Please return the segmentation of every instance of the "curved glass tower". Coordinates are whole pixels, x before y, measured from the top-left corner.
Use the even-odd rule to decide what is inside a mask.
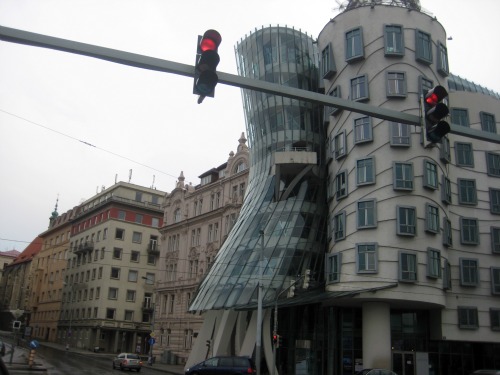
[[[259,277],[264,285],[263,303],[276,301],[299,275],[304,275],[307,270],[321,278],[325,253],[325,231],[326,205],[323,152],[324,142],[321,107],[313,104],[244,89],[242,93],[251,157],[249,184],[239,218],[219,252],[214,264],[201,285],[190,307],[194,311],[250,307],[256,303]],[[290,28],[277,26],[257,30],[236,45],[235,50],[239,75],[312,91],[318,90],[318,68],[316,47],[311,37],[299,31]]]

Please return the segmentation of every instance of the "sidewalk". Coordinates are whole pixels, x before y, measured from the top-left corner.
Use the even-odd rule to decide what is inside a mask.
[[[143,367],[165,373],[165,374],[180,375],[184,375],[184,365],[170,365],[157,362],[152,366],[148,365],[146,360],[143,364]],[[80,354],[84,356],[94,357],[95,359],[96,356],[109,358],[111,364],[111,360],[115,355],[111,353],[95,353],[91,351],[72,347],[69,351]],[[40,342],[40,346],[50,347],[62,351],[66,351],[65,346],[61,344],[50,342]]]
[[[26,348],[18,346],[14,347],[14,351],[12,354],[12,348],[11,343],[5,342],[6,346],[6,351],[5,355],[1,359],[6,369],[9,373],[13,375],[20,374],[33,374],[31,373],[46,374],[46,367],[44,361],[39,357],[35,357],[33,362],[30,367],[29,364],[30,350]]]

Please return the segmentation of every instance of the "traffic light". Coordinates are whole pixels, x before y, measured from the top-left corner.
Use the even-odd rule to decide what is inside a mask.
[[[280,344],[280,336],[277,334],[273,334],[273,343],[275,347],[275,348],[279,348]]]
[[[450,126],[447,122],[442,120],[449,114],[448,106],[441,101],[448,96],[448,91],[442,86],[438,85],[425,93],[424,100],[424,109],[425,133],[427,141],[434,143],[439,143],[444,136],[450,131]]]
[[[295,293],[295,280],[292,280],[290,284],[287,295],[287,298],[291,298],[294,297]]]
[[[200,104],[206,96],[214,97],[214,93],[215,87],[218,81],[218,77],[216,72],[216,68],[219,63],[220,59],[217,51],[222,39],[220,34],[215,30],[209,29],[202,36],[198,36],[197,52],[196,59],[194,79],[193,93],[199,96],[198,103]]]

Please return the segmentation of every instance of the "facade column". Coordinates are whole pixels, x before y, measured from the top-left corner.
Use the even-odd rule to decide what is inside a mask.
[[[391,353],[391,339],[390,316],[390,304],[381,302],[368,302],[363,304],[362,309],[362,338],[363,360],[363,368],[378,368],[391,369],[392,356]]]

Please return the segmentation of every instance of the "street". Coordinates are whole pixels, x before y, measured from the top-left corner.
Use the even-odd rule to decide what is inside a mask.
[[[51,347],[41,346],[36,350],[35,362],[42,363],[46,368],[49,375],[85,375],[102,374],[104,375],[113,374],[117,375],[123,372],[112,368],[112,360],[113,356],[111,354],[107,355],[100,354],[94,355],[90,352],[87,354],[69,351],[63,351]],[[150,368],[146,363],[141,370],[140,374],[158,374],[158,369]],[[19,348],[15,350],[23,350]]]

